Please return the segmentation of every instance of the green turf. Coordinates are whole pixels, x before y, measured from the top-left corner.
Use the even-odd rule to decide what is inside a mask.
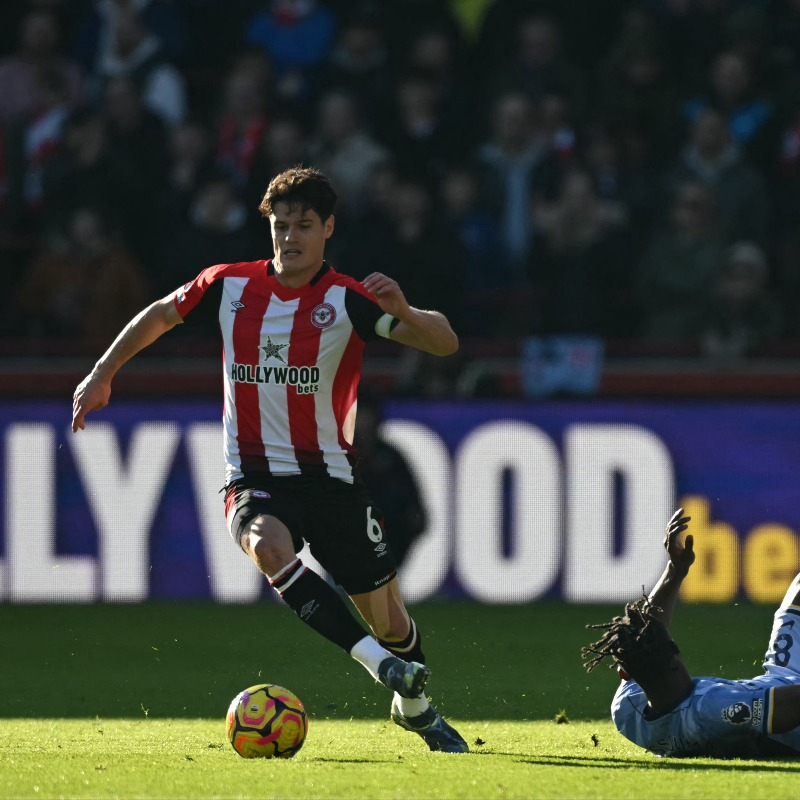
[[[178,603],[172,604],[65,606],[0,606],[0,717],[165,717],[212,718],[223,714],[230,699],[241,689],[258,681],[284,684],[297,693],[317,718],[385,718],[386,691],[373,683],[362,667],[300,623],[287,608],[269,602],[249,607]],[[546,720],[564,708],[572,718],[604,718],[617,681],[613,672],[602,668],[587,676],[580,665],[579,648],[592,640],[594,633],[585,629],[585,623],[606,621],[619,607],[587,607],[548,603],[499,608],[471,603],[430,603],[413,608],[434,675],[428,688],[439,706],[450,715],[468,719]],[[740,606],[685,606],[678,610],[674,631],[693,673],[746,678],[758,672],[771,626],[771,607],[744,605]]]
[[[425,649],[434,670],[429,693],[470,742],[473,752],[465,756],[429,753],[419,739],[388,722],[388,693],[345,655],[319,639],[277,603],[235,608],[200,603],[117,606],[0,606],[0,798],[408,798],[604,798],[650,800],[665,798],[795,798],[800,796],[800,761],[745,762],[704,759],[660,760],[640,750],[617,734],[608,720],[608,706],[617,680],[609,669],[584,675],[578,651],[594,637],[584,624],[605,621],[618,607],[584,607],[545,603],[515,607],[490,607],[467,603],[423,604],[412,611],[425,635]],[[674,630],[693,673],[739,677],[757,674],[771,625],[771,607],[745,606],[680,607]],[[296,760],[249,762],[238,757],[224,739],[223,718],[231,697],[258,680],[286,684],[304,700],[311,720],[309,739]],[[561,711],[571,720],[567,725],[553,722]]]
[[[430,754],[417,737],[383,721],[312,721],[306,746],[292,761],[242,760],[225,742],[221,720],[98,720],[5,720],[0,735],[0,798],[210,798],[348,798],[456,798],[464,800],[527,798],[607,798],[636,800],[666,798],[794,798],[800,777],[800,764],[777,762],[730,762],[708,759],[660,760],[639,751],[616,735],[608,722],[582,722],[560,725],[550,722],[457,721],[474,747],[469,755]]]

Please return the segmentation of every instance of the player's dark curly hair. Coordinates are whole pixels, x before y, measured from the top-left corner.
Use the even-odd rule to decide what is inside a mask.
[[[679,648],[660,619],[655,615],[662,610],[649,602],[645,596],[625,606],[625,616],[614,617],[610,622],[586,626],[587,628],[604,630],[605,634],[596,642],[581,649],[584,666],[589,673],[607,657],[612,659],[611,667],[618,664],[637,681],[645,677],[651,677],[666,668],[672,655],[679,654]]]
[[[314,210],[323,222],[333,214],[337,203],[337,195],[328,177],[316,168],[296,165],[275,176],[270,183],[259,207],[260,214],[267,219],[272,213],[277,202],[286,202],[291,207],[303,211]]]

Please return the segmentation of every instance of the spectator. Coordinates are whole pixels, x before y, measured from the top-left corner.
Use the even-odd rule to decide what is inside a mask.
[[[363,211],[365,187],[370,175],[379,164],[389,161],[389,152],[364,129],[359,110],[353,97],[341,91],[331,91],[322,98],[319,105],[318,135],[312,138],[308,146],[308,155],[310,162],[327,174],[336,186],[339,198],[337,214],[349,218],[358,217]]]
[[[165,247],[160,290],[165,292],[196,274],[203,265],[219,263],[234,263],[240,261],[251,261],[259,257],[270,257],[262,255],[264,247],[263,238],[254,233],[247,211],[233,184],[225,174],[211,175],[194,195],[187,220],[171,236]]]
[[[382,162],[375,167],[365,186],[365,198],[364,213],[358,225],[352,228],[338,229],[335,237],[329,240],[330,255],[332,263],[348,263],[348,273],[361,281],[377,269],[382,262],[384,244],[394,236],[394,208],[400,177],[396,165],[391,162]]]
[[[577,139],[572,116],[572,110],[567,99],[563,96],[555,93],[548,93],[542,97],[540,103],[542,132],[548,143],[551,152],[555,160],[564,165],[569,165],[577,155]]]
[[[459,266],[463,260],[460,248],[434,211],[432,195],[425,184],[416,178],[404,177],[395,183],[391,205],[391,228],[378,240],[373,239],[374,247],[370,261],[374,269],[380,264],[385,273],[402,285],[409,302],[424,308],[437,308],[451,320],[456,319],[460,308],[462,283],[459,277]]]
[[[256,210],[264,194],[264,188],[272,177],[295,165],[305,162],[308,135],[305,126],[299,117],[289,114],[285,114],[271,118],[269,126],[258,145],[245,194],[248,210],[252,211],[253,219],[261,219]],[[335,249],[335,242],[330,242],[328,246]]]
[[[769,207],[763,177],[758,171],[743,160],[742,152],[731,139],[724,117],[718,110],[707,108],[700,113],[692,126],[688,142],[681,153],[677,163],[667,174],[667,191],[689,180],[698,181],[708,187],[712,194],[717,208],[717,220],[727,234],[752,239],[765,246],[768,236]]]
[[[658,200],[654,195],[653,188],[658,182],[658,175],[650,160],[637,155],[635,147],[622,147],[623,131],[608,129],[601,124],[590,124],[583,134],[583,156],[585,165],[591,176],[599,198],[619,204],[623,207],[629,221],[628,230],[633,254],[639,254],[653,223],[658,207]]]
[[[241,189],[246,186],[251,176],[259,146],[268,127],[266,90],[261,75],[246,67],[235,66],[226,79],[222,101],[222,106],[217,125],[216,162],[218,167],[227,173],[236,186]]]
[[[520,333],[523,329],[517,316],[511,311],[518,306],[510,301],[521,291],[516,283],[503,249],[497,224],[482,203],[479,178],[476,170],[469,164],[448,167],[441,185],[441,204],[446,220],[461,246],[464,256],[460,269],[462,283],[465,287],[461,316],[462,322],[461,332],[466,335],[487,335]]]
[[[256,45],[245,45],[237,49],[235,56],[223,74],[230,75],[245,73],[258,85],[259,91],[264,98],[266,106],[270,104],[273,98],[273,86],[275,82],[274,67],[267,53],[261,48]]]
[[[238,51],[241,47],[219,46],[223,43],[239,43],[243,40],[246,22],[263,6],[264,0],[225,0],[224,4],[217,0],[172,0],[179,10],[183,26],[189,34],[186,40],[186,55],[177,62],[186,75],[192,94],[191,111],[196,114],[202,111],[194,103],[203,103],[205,96],[214,86],[230,66],[232,48]],[[259,52],[263,54],[263,48],[258,47]]]
[[[145,106],[159,117],[170,128],[181,122],[186,115],[187,107],[185,84],[181,74],[173,64],[169,62],[157,36],[148,30],[143,18],[131,7],[119,7],[109,30],[110,39],[98,59],[93,73],[95,81],[95,96],[100,98],[108,81],[118,78],[127,78],[135,84]]]
[[[331,89],[341,89],[353,95],[362,109],[370,109],[372,119],[380,119],[386,116],[391,105],[391,97],[393,90],[393,79],[385,33],[377,11],[362,10],[352,13],[344,22],[339,32],[336,44],[320,77],[320,89],[323,93]],[[372,128],[372,121],[366,121],[368,126]]]
[[[468,64],[463,57],[463,48],[459,39],[441,29],[425,27],[410,41],[407,58],[407,66],[410,71],[415,71],[426,75],[436,84],[443,117],[447,120],[449,125],[461,131],[463,136],[470,129],[469,121],[474,119],[474,104],[468,94],[469,74]]]
[[[145,264],[153,264],[158,248],[158,202],[165,187],[164,177],[168,171],[167,132],[161,119],[144,105],[134,82],[128,78],[121,77],[107,81],[102,107],[106,118],[109,147],[136,174],[136,183],[130,187],[125,209],[126,227],[133,234],[128,244]]]
[[[579,68],[564,56],[562,49],[561,31],[555,19],[547,15],[537,13],[523,17],[512,41],[510,61],[490,72],[487,81],[487,97],[493,97],[502,92],[515,89],[524,92],[535,100],[540,100],[545,94],[556,94],[565,98],[576,117],[581,119],[585,111],[586,93],[585,80]]]
[[[167,176],[164,206],[165,229],[182,224],[186,220],[191,200],[198,188],[214,170],[213,131],[199,119],[187,119],[169,132],[168,147],[169,166]]]
[[[756,93],[770,100],[773,106],[777,108],[783,103],[785,92],[790,91],[797,78],[797,69],[800,63],[792,53],[782,50],[779,37],[770,38],[770,25],[767,6],[759,7],[753,3],[741,4],[733,9],[726,22],[727,50],[741,56],[750,67]],[[776,13],[782,4],[778,2],[768,4]],[[786,22],[791,28],[791,21],[787,18]]]
[[[145,28],[157,41],[164,59],[169,63],[182,65],[187,51],[187,33],[184,20],[175,3],[165,0],[93,0],[92,7],[79,22],[71,49],[73,57],[82,65],[87,74],[96,73],[101,63],[113,49],[116,26],[121,15],[136,15]]]
[[[682,98],[675,84],[668,55],[662,41],[662,32],[644,8],[634,6],[623,18],[617,35],[607,55],[598,65],[598,97],[593,109],[595,116],[618,127],[624,125],[637,127],[651,141],[651,152],[660,160],[673,158],[679,146],[683,130],[681,115]]]
[[[563,48],[565,57],[589,75],[604,54],[608,43],[612,41],[618,29],[621,12],[631,5],[627,0],[604,0],[600,4],[594,0],[572,0],[565,2],[558,0],[492,0],[481,25],[478,43],[474,55],[481,71],[492,69],[507,57],[509,43],[515,40],[524,19],[539,15],[552,19],[564,33]]]
[[[533,203],[538,198],[552,198],[563,168],[551,151],[547,135],[542,128],[536,107],[525,93],[511,92],[500,96],[493,107],[491,138],[480,147],[476,156],[482,174],[482,192],[499,228],[504,251],[518,282],[523,282],[527,276],[533,236]]]
[[[690,123],[695,122],[703,111],[713,106],[724,114],[732,141],[752,158],[757,160],[769,146],[768,140],[772,134],[771,124],[774,114],[773,103],[757,90],[751,65],[741,54],[729,50],[719,54],[712,64],[709,73],[709,86],[705,93],[694,97],[685,104],[684,115]]]
[[[67,89],[62,73],[54,70],[46,72],[40,76],[41,100],[42,106],[39,112],[24,126],[23,135],[24,165],[24,204],[29,221],[37,219],[43,210],[45,200],[42,184],[43,171],[46,163],[56,153],[62,137],[64,126],[70,112],[68,104]]]
[[[769,272],[766,254],[753,242],[739,241],[727,251],[720,274],[714,286],[709,304],[702,317],[703,321],[700,333],[701,352],[705,355],[717,358],[740,358],[756,354],[759,349],[776,341],[784,333],[785,319],[784,310],[768,288]]]
[[[147,194],[151,196],[157,192],[167,168],[167,132],[160,118],[145,106],[132,79],[120,77],[109,81],[105,88],[103,104],[110,144],[126,157],[138,176],[147,186]]]
[[[19,327],[30,335],[75,337],[110,342],[117,335],[120,315],[127,318],[136,313],[151,295],[138,260],[109,229],[101,212],[95,208],[80,205],[70,213],[64,234],[45,243],[35,256],[16,297],[15,307],[19,318]]]
[[[394,107],[392,113],[383,126],[379,138],[392,152],[400,170],[416,175],[425,175],[432,179],[440,178],[447,162],[462,155],[466,143],[464,134],[445,113],[440,85],[428,72],[414,70],[403,74],[397,81],[394,94]]]
[[[696,338],[703,311],[707,306],[720,268],[726,242],[716,223],[714,201],[711,193],[707,187],[697,182],[685,182],[678,187],[671,207],[665,230],[655,233],[640,265],[637,280],[643,319],[641,333],[644,338],[652,342],[682,343]]]
[[[26,124],[39,114],[45,112],[52,100],[52,92],[54,81],[62,82],[64,89],[64,102],[71,111],[80,106],[84,99],[84,76],[77,65],[60,54],[58,21],[54,14],[42,11],[33,11],[25,15],[20,28],[18,52],[0,60],[0,122],[21,125]]]
[[[61,143],[55,155],[45,163],[42,173],[42,184],[45,201],[44,210],[44,222],[51,227],[65,229],[73,208],[85,206],[118,210],[130,207],[132,197],[140,196],[142,184],[134,166],[124,153],[109,146],[108,123],[102,114],[88,109],[72,113],[65,124]],[[125,241],[130,242],[139,232],[126,226],[124,230]],[[109,225],[120,224],[120,220],[109,220]],[[146,202],[152,202],[152,197],[148,197]]]
[[[246,27],[245,42],[262,48],[274,66],[277,94],[283,101],[305,106],[311,101],[317,75],[335,43],[337,20],[331,10],[317,0],[268,0],[262,9],[253,16]]]
[[[459,24],[448,3],[441,0],[380,0],[375,5],[379,7],[390,50],[393,54],[406,53],[422,28],[441,32],[453,40],[459,40],[461,35]]]
[[[631,277],[626,267],[630,263],[627,233],[627,213],[621,204],[600,198],[589,173],[581,168],[573,168],[564,175],[556,202],[540,205],[536,214],[536,225],[542,241],[542,260],[541,281],[545,290],[546,329],[551,333],[566,334],[586,333],[615,338],[631,335],[632,299],[628,292]]]

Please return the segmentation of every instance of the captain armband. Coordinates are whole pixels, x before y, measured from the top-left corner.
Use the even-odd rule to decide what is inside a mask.
[[[384,338],[391,339],[391,332],[399,322],[399,320],[390,314],[384,313],[378,320],[375,325],[375,333]]]

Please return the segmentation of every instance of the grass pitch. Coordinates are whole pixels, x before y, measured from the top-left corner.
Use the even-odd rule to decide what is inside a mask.
[[[0,798],[461,798],[607,798],[657,800],[664,798],[797,798],[800,794],[800,761],[660,760],[620,738],[607,718],[616,677],[605,668],[587,676],[581,668],[579,649],[595,637],[584,624],[604,621],[620,610],[616,607],[582,607],[543,603],[513,607],[492,607],[463,603],[426,604],[413,609],[434,674],[429,687],[434,703],[454,722],[473,748],[469,755],[430,754],[420,739],[388,721],[389,696],[357,664],[313,634],[279,604],[227,607],[198,603],[125,606],[0,606]],[[680,607],[673,630],[693,673],[741,677],[757,674],[771,625],[771,607]],[[311,720],[305,748],[291,761],[242,760],[225,740],[224,717],[229,701],[239,690],[259,681],[286,685],[303,699]]]
[[[7,798],[282,798],[293,799],[416,798],[448,799],[573,798],[612,798],[619,800],[650,798],[797,798],[800,764],[781,762],[730,762],[701,759],[667,761],[656,759],[625,743],[607,722],[581,722],[558,725],[553,722],[455,721],[471,742],[473,752],[466,755],[433,754],[426,750],[418,738],[383,720],[312,721],[306,745],[293,760],[244,760],[236,755],[225,739],[220,720],[99,719],[91,720],[4,720],[0,742],[0,797]]]

